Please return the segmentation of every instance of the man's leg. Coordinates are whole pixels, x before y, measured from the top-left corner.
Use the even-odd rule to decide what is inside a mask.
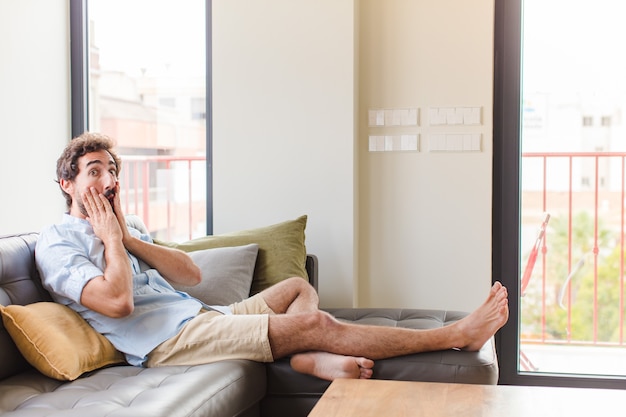
[[[293,369],[299,372],[313,375],[323,379],[330,380],[338,378],[357,378],[366,379],[372,376],[373,361],[363,357],[357,357],[346,355],[341,355],[325,352],[305,352],[294,354],[291,358],[290,363]],[[275,313],[292,315],[307,314],[314,314],[318,311],[319,299],[316,291],[307,281],[301,278],[295,277],[280,282],[265,290],[261,294],[266,303]]]
[[[317,311],[319,304],[319,298],[315,289],[304,279],[297,277],[293,277],[282,281],[262,291],[261,295],[270,309],[277,314],[297,314]]]
[[[421,330],[394,328],[390,327],[357,325],[340,322],[327,313],[318,310],[311,313],[272,315],[269,319],[269,334],[270,344],[274,358],[278,358],[302,352],[318,351],[351,356],[369,358],[373,360],[421,352],[458,348],[475,351],[480,349],[489,338],[508,321],[508,302],[506,289],[498,281],[491,289],[489,295],[483,304],[468,316],[457,322],[437,329]]]

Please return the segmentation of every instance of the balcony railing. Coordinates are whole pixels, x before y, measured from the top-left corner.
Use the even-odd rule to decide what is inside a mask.
[[[522,153],[521,191],[522,205],[522,270],[526,267],[527,258],[544,213],[549,213],[551,218],[526,292],[521,301],[521,345],[597,347],[622,347],[626,344],[625,319],[624,268],[626,197],[626,152],[556,152]]]
[[[172,241],[182,241],[206,234],[206,156],[148,156],[122,155],[123,166],[120,176],[122,204],[125,212],[139,215],[144,221],[153,238]]]

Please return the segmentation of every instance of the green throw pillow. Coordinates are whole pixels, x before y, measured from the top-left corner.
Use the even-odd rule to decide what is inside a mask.
[[[297,276],[308,279],[305,267],[306,260],[305,231],[307,216],[303,215],[296,219],[268,226],[219,235],[206,236],[181,243],[167,242],[155,239],[155,243],[179,249],[186,252],[190,252],[212,248],[241,246],[256,243],[259,247],[255,270],[249,295],[253,295],[289,277]]]

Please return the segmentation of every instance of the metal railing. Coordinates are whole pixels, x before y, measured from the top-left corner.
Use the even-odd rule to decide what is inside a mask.
[[[521,343],[560,344],[607,346],[624,346],[624,308],[625,304],[624,283],[626,152],[527,152],[522,154],[522,247],[521,260],[528,258],[530,247],[523,240],[531,234],[535,233],[541,222],[543,213],[549,213],[552,218],[541,247],[541,256],[531,276],[532,296],[524,295],[522,302]]]
[[[125,213],[137,214],[142,218],[153,238],[171,241],[191,239],[206,234],[206,156],[153,156],[121,155],[122,163],[122,170],[120,174],[121,200]]]

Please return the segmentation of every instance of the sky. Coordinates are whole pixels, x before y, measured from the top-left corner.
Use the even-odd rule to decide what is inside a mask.
[[[153,75],[163,74],[167,70],[176,75],[187,76],[205,76],[205,0],[88,0],[88,15],[95,25],[95,41],[100,50],[100,64],[103,69],[118,70],[124,71],[132,75],[139,75],[143,67]]]
[[[523,0],[524,13],[523,54],[525,88],[536,91],[556,90],[607,91],[626,91],[626,53],[623,47],[623,42],[626,38],[626,27],[623,23],[626,17],[626,1],[620,0]]]

